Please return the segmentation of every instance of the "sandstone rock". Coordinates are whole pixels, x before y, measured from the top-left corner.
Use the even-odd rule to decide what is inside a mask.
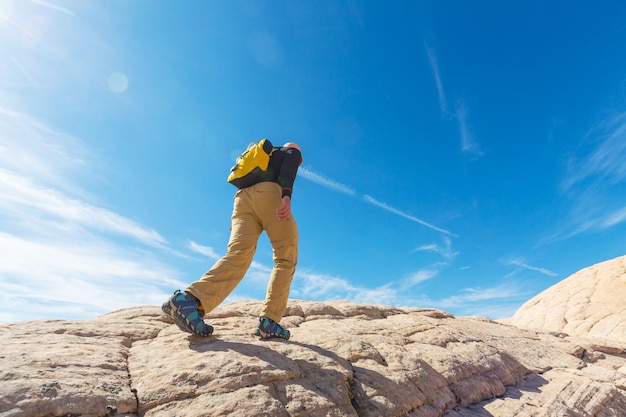
[[[506,322],[519,327],[541,329],[592,338],[626,342],[626,255],[584,269],[542,292],[521,306],[514,316]]]
[[[199,338],[182,333],[155,307],[139,307],[122,310],[84,321],[36,321],[0,325],[0,417],[123,416],[132,417],[269,416],[388,416],[425,417],[626,416],[626,346],[615,342],[606,347],[597,340],[526,330],[480,318],[456,317],[444,312],[427,309],[407,309],[342,302],[290,301],[284,323],[292,332],[291,340],[262,341],[251,336],[261,302],[242,301],[218,307],[207,319],[216,329],[215,337]]]
[[[158,310],[152,307],[125,310],[89,321],[38,321],[9,324],[0,327],[0,416],[103,416],[127,413],[137,409],[137,400],[129,383],[127,360],[130,346],[138,340],[155,337],[162,328],[168,325]]]

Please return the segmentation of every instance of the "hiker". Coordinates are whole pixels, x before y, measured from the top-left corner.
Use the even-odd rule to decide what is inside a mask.
[[[213,327],[203,321],[203,316],[219,305],[234,289],[244,277],[252,261],[260,234],[265,230],[272,245],[274,265],[267,288],[266,297],[261,310],[258,324],[253,334],[262,338],[271,338],[275,337],[289,339],[291,333],[279,324],[285,311],[298,257],[298,232],[296,222],[291,212],[292,190],[298,168],[302,161],[301,147],[291,141],[280,147],[272,147],[270,142],[265,139],[270,144],[271,150],[268,167],[258,175],[253,185],[238,189],[235,195],[230,238],[225,256],[219,260],[197,281],[188,286],[183,292],[178,290],[162,305],[162,310],[171,317],[181,330],[200,336],[209,336],[213,331]]]

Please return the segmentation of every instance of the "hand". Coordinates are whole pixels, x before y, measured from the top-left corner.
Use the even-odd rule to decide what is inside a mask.
[[[290,197],[286,196],[282,197],[282,203],[280,207],[276,210],[279,220],[285,220],[289,217],[291,213],[290,204]]]

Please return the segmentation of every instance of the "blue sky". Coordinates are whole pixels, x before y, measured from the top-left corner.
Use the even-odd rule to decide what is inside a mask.
[[[301,145],[304,157],[291,204],[300,229],[300,261],[291,292],[292,298],[312,300],[344,299],[366,303],[439,308],[457,315],[481,315],[496,319],[510,316],[526,300],[584,267],[626,254],[626,2],[376,1],[124,1],[0,0],[0,322],[47,318],[89,318],[122,307],[161,303],[171,292],[199,278],[226,249],[234,188],[225,179],[237,155],[251,141],[266,137],[278,144],[293,140]],[[252,268],[228,300],[263,298],[272,261],[267,237],[262,236]]]

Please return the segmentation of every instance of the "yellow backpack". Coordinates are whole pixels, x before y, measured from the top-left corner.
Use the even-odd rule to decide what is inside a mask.
[[[273,151],[273,144],[267,139],[263,139],[258,142],[252,142],[242,154],[237,158],[235,166],[232,168],[228,177],[228,182],[240,189],[248,187],[257,183],[263,180],[263,174],[268,168],[270,157]]]

